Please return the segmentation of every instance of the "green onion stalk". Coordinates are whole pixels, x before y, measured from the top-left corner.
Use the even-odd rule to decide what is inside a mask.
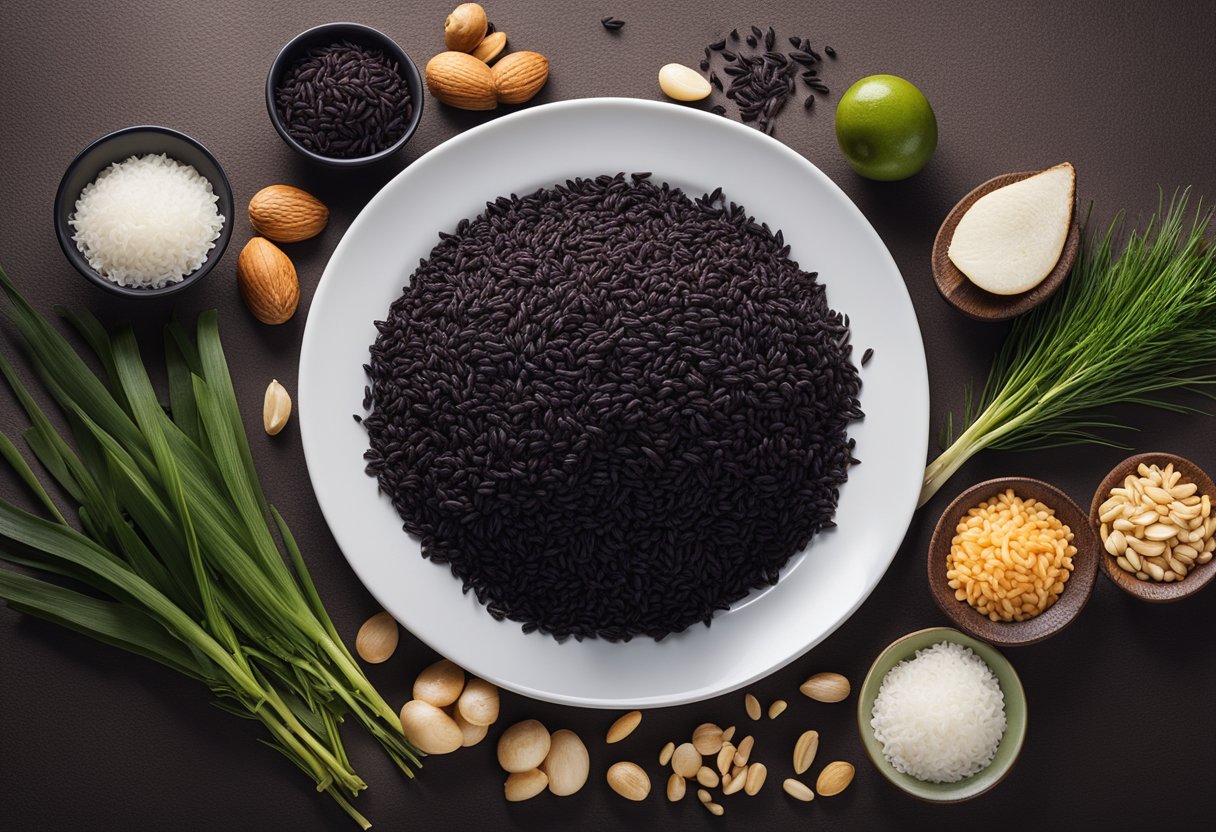
[[[1099,431],[1128,427],[1100,414],[1112,404],[1139,404],[1176,412],[1196,412],[1194,408],[1163,396],[1182,388],[1211,396],[1216,360],[1216,256],[1205,239],[1213,219],[1212,209],[1190,211],[1185,190],[1165,204],[1164,199],[1142,229],[1131,231],[1121,254],[1115,255],[1115,241],[1123,236],[1123,217],[1117,218],[1102,237],[1086,242],[1065,285],[1048,301],[1015,321],[994,362],[978,400],[968,395],[963,418],[964,430],[925,471],[919,504],[924,506],[967,460],[984,449],[1042,449],[1086,442],[1125,447]]]
[[[61,433],[1,352],[0,370],[31,424],[22,436],[30,452],[75,511],[61,509],[10,437],[0,433],[0,454],[33,494],[41,512],[35,514],[0,498],[0,559],[27,571],[0,569],[0,598],[17,611],[48,620],[158,662],[207,685],[225,711],[261,722],[268,735],[263,741],[287,757],[364,829],[371,825],[350,800],[367,787],[348,761],[339,726],[350,720],[369,732],[408,777],[419,764],[418,753],[405,739],[396,713],[375,690],[343,643],[325,609],[289,527],[261,490],[222,347],[215,312],[201,314],[194,339],[177,321],[164,328],[169,404],[161,405],[130,328],[109,332],[89,313],[58,311],[95,356],[101,372],[95,372],[62,334],[32,308],[0,268],[0,297],[39,382],[58,408],[68,429]],[[66,578],[90,589],[85,592],[48,578]]]

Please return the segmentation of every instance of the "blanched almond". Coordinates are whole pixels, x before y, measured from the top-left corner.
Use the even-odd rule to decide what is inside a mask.
[[[576,793],[583,787],[589,777],[589,752],[577,734],[567,729],[560,729],[552,734],[549,751],[541,767],[548,777],[548,788],[555,796],[568,796]]]
[[[424,669],[418,676],[413,685],[413,697],[431,704],[438,708],[446,707],[457,701],[464,687],[465,678],[464,671],[449,660],[443,659]]]
[[[471,724],[486,726],[493,724],[499,716],[500,696],[497,687],[491,683],[473,676],[467,683],[457,699],[457,708],[463,718]]]
[[[517,802],[530,799],[543,792],[549,782],[548,777],[543,771],[533,769],[527,771],[511,773],[507,778],[504,785],[504,792],[506,800],[510,802]]]
[[[356,652],[366,662],[373,664],[382,663],[392,656],[399,644],[399,634],[397,622],[387,611],[382,611],[368,618],[358,631],[355,642]]]
[[[521,772],[538,767],[543,763],[551,747],[551,737],[544,725],[535,719],[529,719],[516,724],[507,729],[500,737],[497,748],[497,756],[499,763],[504,770],[511,773]]]
[[[631,762],[617,762],[609,768],[606,777],[608,784],[617,794],[631,801],[643,801],[649,795],[651,787],[649,777],[642,768]]]
[[[609,728],[606,737],[606,743],[613,744],[619,742],[625,738],[635,730],[640,723],[642,718],[641,712],[636,710],[627,713],[618,718]]]
[[[425,753],[435,755],[445,754],[454,751],[462,746],[463,736],[461,730],[454,720],[437,707],[425,701],[414,699],[405,704],[399,714],[404,735],[409,742]]]

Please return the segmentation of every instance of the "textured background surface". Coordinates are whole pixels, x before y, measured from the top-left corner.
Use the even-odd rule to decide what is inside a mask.
[[[655,755],[663,742],[708,719],[726,724],[743,720],[740,695],[648,715],[636,735],[610,750],[598,739],[614,716],[505,697],[502,724],[531,716],[579,731],[592,750],[593,782],[574,798],[505,805],[491,745],[429,761],[419,782],[402,783],[375,748],[352,736],[351,752],[370,787],[358,806],[384,829],[703,828],[710,822],[745,828],[960,827],[1169,828],[1194,824],[1213,803],[1206,781],[1216,767],[1216,666],[1212,632],[1216,589],[1169,608],[1134,603],[1101,577],[1090,604],[1074,627],[1040,646],[1006,651],[1022,676],[1030,703],[1030,731],[1021,761],[1000,789],[963,807],[929,807],[896,792],[864,759],[850,706],[821,706],[798,695],[797,684],[817,669],[840,670],[857,684],[877,651],[906,631],[945,623],[924,586],[924,553],[936,516],[958,490],[987,476],[1029,473],[1057,483],[1083,505],[1121,451],[1087,448],[1032,454],[989,453],[974,461],[916,518],[887,576],[858,614],[812,653],[754,688],[763,702],[786,696],[792,707],[779,721],[758,725],[756,758],[770,764],[772,783],[758,799],[730,799],[726,818],[712,822],[694,802],[629,804],[608,792],[601,774],[615,758],[636,758],[661,782]],[[1216,199],[1213,161],[1216,8],[1208,3],[945,3],[718,0],[675,3],[493,0],[488,12],[517,47],[540,50],[552,58],[553,77],[536,102],[607,94],[657,98],[655,71],[668,60],[696,64],[704,44],[752,21],[835,46],[841,57],[824,71],[834,99],[861,75],[890,71],[918,83],[934,105],[942,131],[938,153],[924,173],[899,184],[870,183],[851,174],[836,150],[828,101],[809,117],[793,106],[778,121],[777,136],[825,170],[849,193],[881,234],[904,272],[926,338],[934,424],[961,403],[963,382],[982,374],[1004,327],[970,323],[945,305],[932,287],[928,256],[935,228],[958,197],[992,175],[1070,160],[1079,168],[1079,195],[1103,226],[1121,208],[1134,217],[1155,207],[1158,189],[1189,185]],[[332,207],[331,225],[319,239],[291,247],[305,290],[299,315],[283,328],[261,327],[243,310],[234,285],[235,259],[250,230],[240,216],[231,249],[215,272],[178,302],[183,314],[217,306],[267,492],[288,517],[341,632],[352,634],[374,607],[334,545],[311,494],[295,426],[272,441],[261,435],[257,415],[262,390],[272,375],[294,389],[297,353],[310,297],[330,252],[365,201],[398,170],[449,136],[494,116],[449,111],[428,100],[422,126],[406,150],[385,165],[351,174],[315,169],[292,155],[270,127],[262,101],[265,72],[280,45],[307,26],[344,18],[374,25],[394,37],[421,64],[439,48],[447,2],[413,0],[112,2],[2,4],[0,16],[0,261],[44,312],[54,303],[85,304],[109,320],[154,324],[170,311],[170,303],[126,304],[88,286],[60,255],[50,221],[54,188],[71,157],[94,137],[133,123],[161,123],[195,135],[225,164],[239,205],[266,183],[289,182],[313,191]],[[344,829],[347,820],[276,755],[255,743],[257,727],[216,712],[197,684],[73,634],[1,611],[0,624],[0,827],[11,829]],[[822,759],[849,759],[858,765],[857,783],[841,797],[797,805],[778,791],[794,737],[807,726],[823,734]],[[1216,469],[1213,419],[1136,412],[1138,448],[1174,450]],[[435,657],[407,636],[396,658],[370,672],[391,703],[404,700],[414,673]],[[25,424],[7,395],[0,404],[0,428],[14,436]],[[602,30],[597,20],[609,12],[628,21],[616,37]],[[8,478],[0,486],[6,499],[23,498]]]

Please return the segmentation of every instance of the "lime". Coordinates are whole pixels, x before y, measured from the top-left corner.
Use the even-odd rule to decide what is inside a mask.
[[[860,79],[844,93],[837,107],[835,125],[839,145],[847,161],[855,171],[866,178],[883,181],[906,179],[921,170],[933,154],[937,143],[937,123],[931,106],[921,91],[905,79],[891,75],[874,75]]]

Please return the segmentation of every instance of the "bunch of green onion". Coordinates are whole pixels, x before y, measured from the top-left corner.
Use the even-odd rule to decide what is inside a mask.
[[[1101,414],[1103,408],[1122,403],[1140,404],[1184,413],[1192,408],[1162,396],[1172,390],[1185,389],[1210,394],[1216,366],[1216,256],[1205,238],[1213,219],[1212,209],[1190,212],[1185,192],[1159,207],[1142,232],[1132,231],[1120,256],[1114,253],[1116,238],[1121,237],[1122,219],[1116,219],[1102,238],[1087,242],[1063,287],[1051,299],[1015,321],[991,368],[988,380],[976,402],[967,401],[963,431],[925,471],[919,505],[924,505],[967,460],[983,449],[1039,449],[1088,442],[1124,447],[1096,430],[1126,427]]]
[[[338,728],[346,720],[364,726],[408,777],[419,763],[416,751],[404,738],[398,716],[374,689],[340,639],[311,580],[300,551],[280,513],[268,504],[260,487],[219,336],[215,312],[200,315],[195,340],[176,322],[165,327],[168,408],[159,401],[130,328],[110,334],[92,315],[59,310],[92,351],[103,372],[95,373],[62,335],[27,303],[2,269],[0,287],[11,320],[41,382],[69,426],[65,436],[58,431],[2,354],[0,369],[32,425],[24,434],[26,445],[75,510],[61,510],[9,437],[0,432],[0,453],[33,492],[45,517],[0,500],[0,559],[31,571],[0,570],[0,597],[13,609],[53,622],[153,660],[206,684],[226,711],[261,722],[269,736],[264,741],[292,761],[366,830],[370,825],[349,800],[366,787],[347,757]],[[71,586],[37,576],[38,572],[69,580]]]

